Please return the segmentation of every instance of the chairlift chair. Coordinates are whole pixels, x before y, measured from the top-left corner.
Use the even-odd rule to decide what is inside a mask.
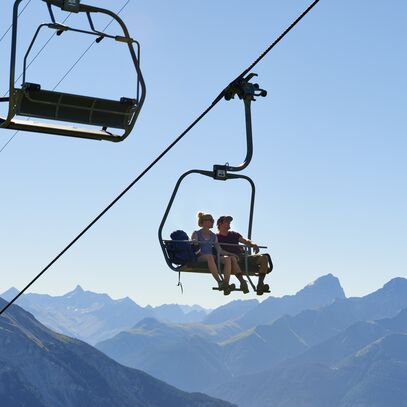
[[[266,96],[266,91],[260,89],[258,85],[249,82],[256,74],[250,74],[249,76],[231,84],[224,90],[223,95],[227,101],[234,98],[235,94],[243,100],[245,109],[246,141],[246,156],[242,164],[238,166],[230,166],[228,163],[224,165],[214,165],[212,171],[196,169],[190,170],[181,175],[176,184],[159,227],[158,232],[159,242],[166,262],[170,269],[179,272],[210,273],[206,262],[191,262],[183,265],[173,264],[171,252],[173,246],[171,241],[163,237],[163,229],[180,186],[184,179],[192,174],[197,174],[209,177],[215,180],[225,181],[235,179],[242,179],[247,181],[251,187],[251,193],[247,236],[251,240],[255,198],[255,185],[252,179],[248,176],[236,173],[246,168],[250,163],[253,153],[252,129],[251,114],[251,102],[255,100],[254,96]],[[256,291],[255,286],[249,276],[258,275],[258,270],[256,265],[248,261],[248,257],[251,253],[251,249],[246,247],[244,256],[241,265],[242,271],[246,274],[253,289]],[[268,273],[272,270],[273,266],[271,258],[268,254]],[[218,268],[221,269],[221,266],[218,255]]]
[[[163,239],[163,229],[179,189],[185,178],[193,174],[198,174],[218,180],[244,179],[250,184],[251,189],[251,193],[249,215],[248,230],[247,237],[251,239],[253,220],[255,199],[255,185],[253,181],[250,177],[244,175],[231,173],[227,171],[227,165],[223,166],[218,166],[212,171],[208,171],[196,169],[190,170],[181,175],[176,184],[159,227],[159,240],[167,265],[173,270],[179,272],[210,273],[206,262],[190,262],[184,265],[174,264],[172,261],[172,248],[173,240]],[[258,275],[258,269],[254,264],[248,261],[248,257],[251,253],[251,249],[242,245],[246,255],[241,260],[240,265],[245,274],[251,276]],[[268,256],[269,264],[268,271],[270,272],[273,266],[270,256]],[[218,267],[223,268],[218,260]],[[259,247],[266,248],[264,245]],[[190,240],[189,244],[193,244]]]
[[[8,102],[8,113],[6,118],[0,117],[0,128],[43,133],[90,139],[111,141],[118,142],[123,140],[129,135],[133,128],[145,99],[146,87],[140,68],[140,44],[130,37],[127,27],[119,16],[109,10],[89,5],[81,4],[80,0],[43,0],[47,5],[52,22],[43,24],[39,26],[24,57],[23,80],[21,87],[15,86],[18,10],[21,0],[16,0],[14,4],[13,13],[9,93],[8,97],[0,98],[0,102]],[[124,97],[119,100],[106,99],[42,89],[40,84],[26,82],[27,59],[40,31],[43,27],[55,30],[59,36],[65,32],[70,31],[96,36],[97,43],[106,38],[127,44],[136,72],[136,87],[137,95],[135,99]],[[52,6],[58,7],[65,12],[86,14],[91,30],[85,30],[74,28],[57,23],[53,11]],[[94,13],[101,13],[109,16],[118,22],[123,31],[123,35],[112,35],[96,30],[92,18]],[[50,120],[50,122],[38,122],[15,119],[15,115]],[[77,127],[52,123],[56,121],[75,123]],[[111,129],[123,129],[123,134],[114,134]],[[77,125],[86,125],[102,127],[98,129]],[[135,43],[137,51],[133,48]]]

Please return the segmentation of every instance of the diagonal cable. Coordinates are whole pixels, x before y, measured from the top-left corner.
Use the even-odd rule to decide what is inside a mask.
[[[31,60],[28,64],[26,68],[26,71],[40,55],[54,37],[56,34],[56,32],[54,32],[44,44],[41,48]],[[68,19],[71,15],[73,13],[69,13],[67,17],[65,18],[61,24],[63,25]],[[19,80],[24,74],[25,73],[21,73],[15,81],[14,84],[16,84]],[[8,90],[7,92],[2,96],[6,96],[8,94]]]
[[[95,39],[88,47],[80,56],[68,70],[59,81],[52,90],[55,90],[70,73],[93,46],[96,42],[96,40]],[[123,9],[127,6],[130,1],[131,0],[127,0],[127,1],[117,13],[119,16]],[[108,24],[104,27],[103,31],[106,31],[109,26],[113,23],[114,19],[112,18]]]
[[[8,33],[12,27],[12,23],[5,32],[0,38],[0,43],[3,40]],[[28,6],[32,0],[29,0],[27,3],[22,9],[19,13],[17,17],[20,17],[21,15]]]
[[[29,288],[61,257],[94,225],[142,178],[152,168],[202,119],[207,115],[224,96],[225,88],[214,100],[208,108],[207,108],[162,152],[129,184],[113,201],[70,242],[52,261],[29,283],[0,311],[0,315],[4,312]],[[285,31],[261,54],[259,58],[252,63],[237,79],[240,78],[249,72],[248,69],[253,67],[296,25],[320,0],[316,0],[299,16]]]

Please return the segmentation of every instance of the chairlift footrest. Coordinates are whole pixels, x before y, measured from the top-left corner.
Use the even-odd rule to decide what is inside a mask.
[[[243,290],[239,288],[234,284],[230,284],[229,286],[229,290],[232,292],[233,291],[241,291]],[[216,287],[212,287],[212,290],[223,291],[224,291],[223,288]]]

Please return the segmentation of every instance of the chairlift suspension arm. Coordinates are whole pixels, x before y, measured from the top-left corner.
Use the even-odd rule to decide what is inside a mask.
[[[263,97],[267,96],[267,91],[260,89],[259,85],[251,83],[250,80],[257,75],[252,73],[245,78],[240,78],[232,82],[223,92],[224,98],[227,100],[231,100],[236,96],[244,102],[246,135],[246,156],[243,162],[238,166],[225,166],[225,170],[235,172],[244,170],[250,163],[253,155],[253,137],[252,130],[251,107],[251,102],[256,100],[255,97]]]

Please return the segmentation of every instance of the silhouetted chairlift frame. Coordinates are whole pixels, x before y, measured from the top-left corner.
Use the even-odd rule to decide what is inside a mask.
[[[247,238],[251,240],[253,222],[255,198],[255,185],[252,179],[245,175],[233,173],[244,170],[250,163],[253,153],[253,143],[251,113],[251,103],[254,99],[254,96],[266,96],[267,92],[259,88],[257,84],[252,84],[248,81],[255,75],[251,74],[246,78],[241,79],[239,83],[232,83],[224,92],[224,96],[226,100],[230,100],[236,95],[244,101],[245,115],[246,137],[246,156],[242,164],[235,167],[228,164],[222,165],[214,165],[212,171],[196,169],[190,170],[181,175],[176,184],[166,209],[158,230],[158,236],[161,248],[167,265],[173,270],[177,272],[185,272],[210,273],[204,262],[194,262],[181,266],[172,263],[169,254],[170,245],[172,241],[163,238],[163,229],[180,186],[184,179],[192,174],[198,174],[218,180],[225,181],[235,179],[241,179],[246,181],[250,184],[251,192],[248,227]],[[251,254],[251,249],[245,246],[245,251],[246,255],[242,270],[246,274],[253,289],[257,290],[250,277],[258,274],[257,267],[250,267],[247,256]],[[269,263],[269,273],[273,267],[271,259],[267,254]],[[220,267],[219,256],[218,254],[218,267]],[[260,247],[265,248],[265,246]]]
[[[0,102],[8,102],[9,106],[7,118],[0,117],[0,128],[92,139],[118,142],[123,140],[129,135],[133,128],[145,99],[146,87],[140,68],[140,44],[130,37],[127,27],[119,16],[109,10],[80,3],[80,0],[42,0],[47,4],[52,22],[40,25],[36,31],[24,58],[23,81],[21,88],[15,87],[15,74],[17,39],[18,9],[22,0],[16,0],[14,4],[13,13],[9,89],[9,98],[0,98]],[[42,90],[40,85],[26,82],[26,74],[27,58],[40,31],[45,27],[56,30],[58,36],[67,31],[72,31],[97,36],[96,42],[108,38],[127,44],[136,73],[137,79],[137,99],[123,98],[119,101],[46,90]],[[76,13],[85,13],[90,26],[90,30],[85,30],[73,28],[57,23],[52,10],[53,5],[64,11]],[[119,24],[123,31],[123,35],[114,36],[95,29],[92,18],[92,13],[101,13],[110,16]],[[24,120],[14,120],[15,115],[103,127],[99,130],[86,127],[80,127]],[[122,135],[112,133],[108,128],[123,129]],[[137,52],[132,45],[136,44]]]

